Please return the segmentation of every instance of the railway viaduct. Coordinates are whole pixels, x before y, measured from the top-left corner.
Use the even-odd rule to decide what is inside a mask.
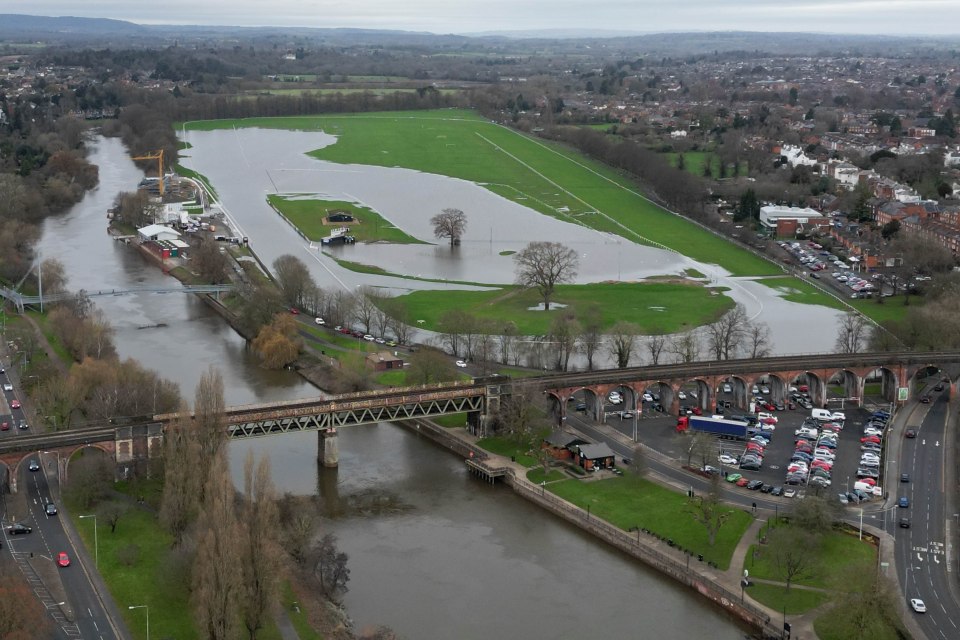
[[[563,420],[569,402],[578,392],[598,420],[602,419],[604,400],[611,391],[622,391],[630,409],[642,409],[641,394],[655,389],[663,405],[675,414],[679,409],[681,388],[697,388],[691,403],[708,412],[716,408],[718,387],[730,383],[736,403],[744,406],[751,386],[761,381],[770,388],[773,401],[783,400],[794,383],[806,384],[815,406],[826,406],[828,384],[840,384],[845,398],[854,403],[862,402],[865,381],[878,379],[883,400],[901,405],[912,397],[921,374],[941,373],[950,365],[960,365],[960,351],[937,352],[898,352],[786,356],[756,359],[709,361],[546,375],[531,378],[479,377],[471,381],[379,390],[274,403],[228,407],[223,424],[229,440],[305,431],[318,432],[318,461],[329,467],[338,465],[337,430],[354,425],[465,413],[471,430],[481,436],[490,433],[502,400],[522,391],[549,396],[558,419]],[[48,460],[55,455],[61,480],[66,481],[70,457],[82,449],[92,447],[112,457],[120,468],[162,455],[164,430],[171,424],[193,418],[175,413],[124,419],[122,424],[109,423],[37,435],[16,434],[0,440],[0,461],[9,491],[15,492],[21,464],[40,453]],[[949,374],[951,392],[956,391],[957,379]]]

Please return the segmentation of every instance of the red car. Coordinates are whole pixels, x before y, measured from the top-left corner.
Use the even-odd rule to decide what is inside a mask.
[[[4,422],[0,423],[0,431],[7,431],[11,428],[10,427],[8,422]]]
[[[805,384],[798,386],[798,390],[800,393],[804,393],[809,392],[809,386]]]
[[[19,409],[21,406],[19,400],[15,399],[10,402],[10,407],[13,409]]]
[[[59,552],[57,558],[57,564],[61,567],[68,567],[70,564],[70,560],[68,554],[65,552]]]
[[[866,436],[861,439],[861,443],[866,443],[868,442],[880,444],[881,442],[881,438],[877,436]]]
[[[299,315],[299,310],[296,308],[295,307],[291,307],[290,309],[290,313],[293,315]]]
[[[915,429],[907,429],[904,434],[906,438],[915,438],[917,437],[917,433]]]
[[[741,487],[745,487],[750,481],[746,478],[741,477],[740,479],[736,481],[736,486]]]

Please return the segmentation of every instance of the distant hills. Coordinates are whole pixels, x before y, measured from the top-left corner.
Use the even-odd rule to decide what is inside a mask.
[[[127,21],[101,18],[50,17],[0,13],[0,43],[87,44],[101,47],[112,46],[138,47],[248,40],[268,40],[278,44],[303,44],[442,47],[475,45],[481,48],[502,45],[510,47],[526,41],[550,42],[599,43],[605,50],[621,52],[626,55],[647,54],[668,55],[705,54],[730,51],[773,52],[784,54],[819,54],[837,52],[865,55],[915,51],[920,48],[947,48],[957,46],[954,38],[849,35],[793,32],[771,33],[741,31],[668,33],[636,33],[619,30],[584,29],[536,30],[443,34],[395,30],[340,28],[206,26],[198,25],[142,25]]]

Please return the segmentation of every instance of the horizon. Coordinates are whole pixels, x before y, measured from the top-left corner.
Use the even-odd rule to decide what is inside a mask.
[[[116,19],[144,26],[237,27],[343,29],[362,29],[470,36],[560,32],[601,34],[605,37],[623,37],[673,33],[717,33],[734,32],[907,37],[915,36],[948,37],[960,35],[960,2],[953,0],[793,0],[778,2],[767,0],[730,0],[722,5],[704,0],[682,0],[669,6],[650,0],[601,0],[591,5],[589,15],[583,14],[583,4],[572,0],[555,0],[545,12],[542,0],[461,0],[454,5],[442,0],[413,0],[400,4],[386,0],[360,0],[361,6],[318,0],[312,10],[305,10],[301,0],[276,0],[268,5],[247,0],[208,0],[204,2],[169,0],[163,4],[121,2],[117,0],[93,0],[80,4],[61,0],[45,1],[39,7],[34,0],[6,0],[3,13],[42,17]],[[906,24],[925,25],[909,32],[902,27]]]

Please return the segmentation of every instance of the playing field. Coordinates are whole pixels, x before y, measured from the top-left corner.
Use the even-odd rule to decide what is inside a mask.
[[[311,155],[334,162],[408,168],[477,182],[503,196],[545,214],[617,234],[634,241],[668,248],[705,263],[719,264],[734,275],[768,275],[782,272],[777,266],[742,249],[645,199],[630,181],[606,167],[564,147],[531,138],[478,117],[474,112],[459,110],[408,112],[190,122],[185,128],[202,130],[251,126],[315,131],[320,130],[339,136],[338,143],[316,151]]]

